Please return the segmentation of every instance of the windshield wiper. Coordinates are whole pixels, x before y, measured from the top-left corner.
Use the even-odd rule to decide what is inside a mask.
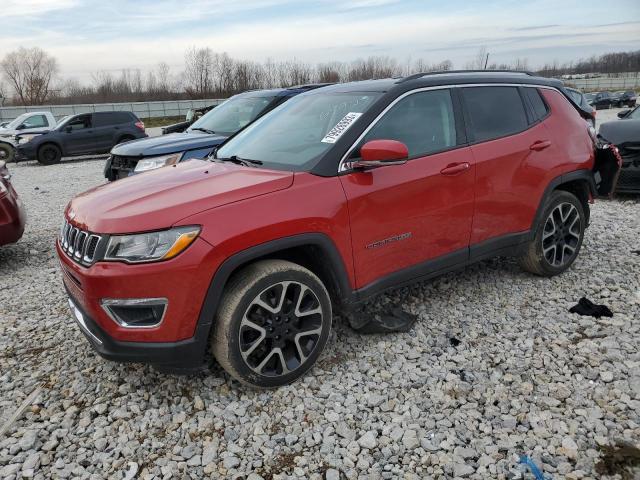
[[[215,132],[211,130],[205,128],[199,127],[189,129],[192,130],[201,131],[208,134],[215,134]]]
[[[214,160],[226,161],[245,166],[256,166],[264,164],[262,161],[242,158],[235,155],[230,156],[232,157],[221,158],[217,158]]]

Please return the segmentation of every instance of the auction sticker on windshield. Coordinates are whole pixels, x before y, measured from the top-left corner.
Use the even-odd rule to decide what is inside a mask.
[[[344,133],[362,114],[361,112],[349,112],[329,131],[320,142],[334,144]]]

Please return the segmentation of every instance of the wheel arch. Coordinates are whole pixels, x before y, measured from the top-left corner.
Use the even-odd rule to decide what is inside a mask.
[[[566,191],[575,195],[580,201],[583,207],[585,213],[587,227],[589,223],[590,214],[589,199],[597,195],[597,193],[592,171],[587,169],[582,169],[563,174],[553,179],[547,186],[543,194],[536,212],[530,231],[531,240],[535,237],[536,230],[540,224],[545,207],[552,193],[557,190]]]
[[[317,275],[325,285],[330,294],[331,300],[338,311],[353,302],[355,297],[352,289],[344,262],[335,244],[327,235],[319,233],[305,233],[273,240],[241,251],[226,259],[215,272],[209,287],[198,318],[195,334],[204,351],[211,327],[225,287],[232,276],[246,266],[259,260],[268,259],[277,259],[288,260],[307,268]]]

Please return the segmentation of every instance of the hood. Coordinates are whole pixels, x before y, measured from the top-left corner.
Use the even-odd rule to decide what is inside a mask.
[[[95,188],[79,195],[70,202],[65,211],[65,217],[81,228],[96,233],[128,233],[162,229],[170,227],[182,219],[209,209],[288,188],[293,183],[293,173],[241,166],[230,163],[192,161],[158,169]]]
[[[222,143],[227,137],[202,133],[175,133],[128,142],[114,147],[111,151],[112,155],[139,157],[143,157],[169,154],[188,150],[199,149],[210,147],[212,148]]]
[[[635,143],[640,142],[640,120],[630,119],[623,119],[615,121],[607,122],[600,124],[598,135],[607,141],[617,146],[622,146],[627,143]]]

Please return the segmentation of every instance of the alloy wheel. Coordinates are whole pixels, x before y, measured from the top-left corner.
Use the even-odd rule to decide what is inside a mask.
[[[270,286],[264,290],[253,299],[243,316],[239,331],[239,343],[241,356],[248,367],[261,376],[275,377],[286,375],[301,367],[318,346],[323,324],[325,320],[322,306],[316,294],[307,286],[297,281],[283,281]]]
[[[558,205],[551,211],[545,223],[542,238],[542,249],[544,257],[549,264],[555,267],[560,267],[570,262],[576,251],[580,242],[582,225],[580,215],[577,208],[573,204],[565,202]]]

